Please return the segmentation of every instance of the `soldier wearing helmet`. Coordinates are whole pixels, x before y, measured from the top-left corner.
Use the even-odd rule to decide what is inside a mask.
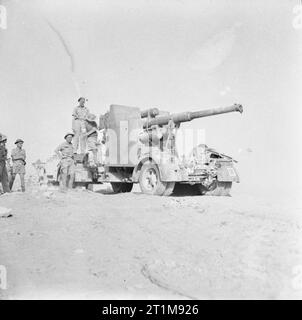
[[[8,174],[6,165],[7,157],[7,151],[6,147],[7,137],[4,135],[0,133],[0,182],[2,185],[3,193],[11,192],[10,191],[8,179]]]

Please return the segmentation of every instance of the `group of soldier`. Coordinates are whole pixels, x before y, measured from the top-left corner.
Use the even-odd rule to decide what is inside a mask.
[[[98,162],[97,155],[98,149],[97,145],[98,141],[98,130],[95,115],[90,113],[85,104],[86,99],[81,96],[78,100],[79,105],[74,110],[72,116],[73,116],[72,125],[73,133],[67,133],[64,137],[65,141],[56,148],[55,152],[60,158],[59,168],[60,178],[60,186],[62,191],[66,191],[67,188],[72,188],[74,183],[75,173],[75,156],[80,147],[80,154],[85,154],[86,150],[92,153],[93,159],[93,163],[96,167]]]
[[[92,161],[93,165],[97,166],[98,159],[97,155],[98,149],[98,129],[95,115],[90,113],[85,104],[86,99],[83,97],[78,98],[78,106],[74,108],[72,116],[72,125],[73,133],[67,133],[64,137],[65,141],[56,148],[55,153],[59,156],[60,162],[59,161],[60,184],[61,190],[64,191],[68,188],[72,188],[74,184],[75,172],[75,156],[80,147],[80,154],[85,154],[87,151],[92,153]],[[8,164],[6,144],[8,138],[4,135],[0,134],[0,184],[2,184],[3,193],[10,192],[14,183],[16,175],[20,174],[21,184],[21,188],[24,193],[25,189],[25,175],[26,153],[23,147],[24,140],[19,139],[15,142],[16,146],[11,153],[12,167]]]
[[[7,138],[4,134],[0,134],[0,182],[2,186],[1,194],[3,193],[7,193],[11,191],[17,174],[20,176],[21,184],[21,190],[25,193],[25,173],[26,157],[26,153],[23,148],[23,144],[25,142],[21,139],[17,139],[15,142],[16,147],[12,150],[11,154],[12,166],[7,158],[8,152],[6,146]]]

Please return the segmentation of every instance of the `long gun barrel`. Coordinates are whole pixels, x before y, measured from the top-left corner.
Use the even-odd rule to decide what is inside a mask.
[[[148,128],[154,125],[167,125],[171,119],[174,123],[178,123],[190,121],[194,119],[199,118],[211,116],[225,113],[234,112],[238,112],[242,113],[243,109],[242,105],[238,104],[235,104],[231,106],[216,108],[198,111],[192,112],[186,112],[168,115],[166,116],[158,116],[154,118],[146,120],[143,125],[144,128]]]

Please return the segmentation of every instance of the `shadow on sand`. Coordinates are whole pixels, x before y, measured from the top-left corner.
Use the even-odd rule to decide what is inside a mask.
[[[169,197],[175,197],[194,196],[200,196],[200,194],[198,188],[197,189],[196,185],[182,184],[175,184],[175,187],[171,196]],[[101,194],[106,195],[119,195],[119,193],[115,193],[111,188],[112,187],[109,187],[105,189],[104,188],[97,190],[96,190],[93,192]],[[131,193],[135,194],[136,195],[143,195],[143,193],[138,191],[132,191]]]

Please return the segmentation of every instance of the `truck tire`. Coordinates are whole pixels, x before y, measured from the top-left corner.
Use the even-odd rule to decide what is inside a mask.
[[[230,196],[230,191],[232,186],[232,182],[216,181],[208,188],[207,188],[201,184],[197,184],[200,194],[204,195],[215,196]]]
[[[161,196],[166,195],[170,195],[173,191],[175,182],[165,182],[161,181],[160,176],[159,170],[157,165],[153,163],[149,162],[146,162],[142,167],[140,171],[139,179],[139,183],[141,190],[144,194],[157,195]]]
[[[124,193],[131,192],[131,191],[133,187],[133,183],[116,182],[111,182],[111,185],[114,193]]]

